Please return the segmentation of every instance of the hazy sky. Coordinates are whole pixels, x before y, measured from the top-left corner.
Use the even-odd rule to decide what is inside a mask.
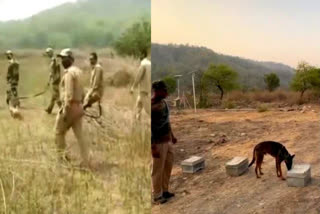
[[[15,19],[21,19],[29,17],[41,11],[61,4],[67,2],[74,2],[77,0],[0,0],[0,21],[5,21]]]
[[[152,2],[152,42],[165,43],[191,44],[205,46],[217,52],[230,55],[234,55],[257,60],[281,62],[295,67],[299,61],[304,60],[314,65],[320,66],[320,1],[312,0],[258,0],[223,0],[157,0]]]

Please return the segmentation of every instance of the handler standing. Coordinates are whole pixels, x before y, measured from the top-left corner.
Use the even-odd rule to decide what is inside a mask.
[[[163,81],[157,81],[152,84],[153,93],[151,109],[151,132],[152,134],[151,145],[153,161],[152,176],[153,191],[154,203],[165,203],[169,198],[174,197],[174,194],[168,191],[169,187],[169,182],[173,164],[174,156],[173,149],[170,143],[171,141],[174,145],[177,141],[177,140],[173,134],[170,123],[169,114],[169,109],[165,99],[168,95],[166,86]]]

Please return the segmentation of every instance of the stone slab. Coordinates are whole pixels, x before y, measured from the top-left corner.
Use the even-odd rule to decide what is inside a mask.
[[[248,169],[248,158],[244,157],[234,157],[233,159],[227,162],[225,166],[227,174],[231,176],[239,176],[245,173]]]
[[[311,179],[311,166],[308,164],[297,164],[299,165],[294,165],[292,169],[287,172],[287,182],[288,186],[295,187],[304,187],[308,185],[310,183]]]
[[[205,161],[203,157],[195,156],[193,156],[181,162],[181,165],[183,172],[188,173],[194,173],[204,168],[205,166]]]

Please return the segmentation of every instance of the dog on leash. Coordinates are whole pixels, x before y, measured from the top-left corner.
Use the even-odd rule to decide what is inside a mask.
[[[253,158],[251,162],[248,167],[250,167],[255,161],[256,163],[255,171],[257,178],[260,178],[263,174],[261,170],[261,167],[263,160],[265,154],[269,154],[275,158],[277,176],[281,178],[282,180],[286,180],[285,179],[282,175],[281,165],[282,161],[284,161],[288,170],[291,170],[293,161],[293,159],[295,155],[290,155],[290,154],[285,147],[280,143],[272,141],[265,141],[258,144],[254,147],[253,154]]]

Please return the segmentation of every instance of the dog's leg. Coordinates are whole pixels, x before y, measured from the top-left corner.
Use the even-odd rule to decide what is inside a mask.
[[[276,171],[277,177],[280,177],[279,173],[279,169],[278,158],[275,159]]]
[[[279,164],[279,168],[280,176],[282,180],[287,180],[282,176],[281,163],[279,163]]]
[[[256,163],[255,169],[256,177],[259,178],[261,177],[258,175],[258,163]]]
[[[255,170],[256,172],[257,178],[260,178],[261,172],[260,167],[261,169],[261,167],[263,156],[261,157],[258,153],[256,156],[256,166]],[[259,172],[260,170],[260,175],[259,176]]]
[[[261,175],[265,174],[262,172],[262,167],[261,167],[263,162],[264,156],[263,154],[261,157],[261,159],[259,167],[260,175]]]

